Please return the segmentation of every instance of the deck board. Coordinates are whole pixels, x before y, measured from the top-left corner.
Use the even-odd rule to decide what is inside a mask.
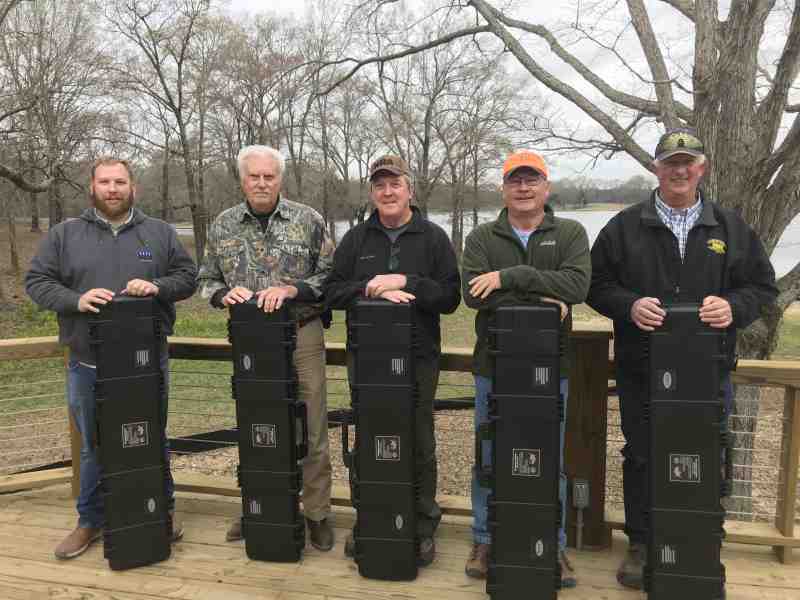
[[[102,544],[96,544],[82,556],[70,561],[56,561],[51,550],[75,524],[74,502],[67,484],[0,496],[0,599],[29,600],[42,598],[147,599],[237,600],[247,598],[270,600],[352,600],[372,597],[379,600],[478,600],[486,597],[483,583],[466,578],[462,570],[470,544],[469,518],[447,515],[437,535],[437,558],[432,566],[421,570],[415,582],[383,582],[360,578],[354,564],[343,555],[343,540],[354,519],[354,511],[345,507],[334,508],[337,543],[332,553],[321,553],[308,546],[301,564],[276,564],[247,560],[242,542],[224,543],[224,532],[241,507],[236,498],[178,493],[178,511],[185,524],[185,539],[173,547],[173,556],[165,562],[131,571],[111,572],[102,556]],[[728,600],[800,598],[800,564],[782,565],[775,560],[769,549],[728,543],[722,551],[728,574]],[[561,591],[559,598],[581,600],[643,600],[646,595],[619,587],[613,575],[625,549],[624,537],[615,532],[613,548],[602,551],[570,552],[581,584],[576,589]]]

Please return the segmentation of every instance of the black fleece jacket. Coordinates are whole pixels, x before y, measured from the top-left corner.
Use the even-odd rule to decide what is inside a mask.
[[[56,312],[59,324],[59,341],[69,346],[72,359],[93,364],[94,358],[88,344],[88,315],[78,311],[78,302],[81,295],[92,288],[106,288],[116,293],[123,290],[131,279],[143,279],[155,283],[159,288],[157,303],[165,334],[171,334],[175,320],[175,302],[190,297],[196,289],[196,266],[178,239],[174,228],[165,222],[145,215],[134,207],[132,221],[123,226],[115,236],[108,224],[96,218],[92,208],[84,211],[80,217],[56,224],[42,241],[26,275],[26,291],[37,305]]]
[[[646,336],[631,320],[630,311],[634,302],[641,297],[656,297],[664,304],[679,303],[701,303],[706,296],[713,295],[726,299],[732,307],[733,324],[729,329],[727,346],[732,366],[735,349],[736,329],[745,327],[757,319],[763,306],[774,301],[777,295],[774,270],[756,233],[735,213],[704,198],[701,214],[688,236],[684,260],[680,255],[676,237],[661,221],[656,211],[654,191],[648,200],[621,211],[602,229],[591,250],[592,266],[592,280],[587,304],[614,321],[616,358],[622,363],[641,362]]]
[[[399,265],[393,272],[388,269],[392,244],[379,223],[377,211],[373,211],[369,219],[348,231],[342,239],[335,252],[333,268],[323,285],[325,298],[329,308],[348,309],[356,298],[362,297],[368,280],[377,275],[394,273],[407,275],[407,286],[403,289],[416,297],[415,304],[421,327],[420,355],[439,355],[441,342],[440,329],[440,314],[453,314],[460,302],[460,277],[456,257],[449,239],[442,228],[423,218],[417,207],[412,207],[412,218],[407,228],[397,239]]]

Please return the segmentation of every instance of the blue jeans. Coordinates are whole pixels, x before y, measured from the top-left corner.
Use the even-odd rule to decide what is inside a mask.
[[[95,415],[95,392],[96,370],[70,359],[67,369],[67,401],[70,413],[81,437],[80,464],[80,490],[77,502],[77,509],[79,516],[78,527],[102,528],[104,524],[103,499],[99,489],[102,471],[97,454],[95,434],[97,427]],[[167,404],[169,380],[167,345],[162,348],[160,366],[165,382],[162,403],[162,422],[164,426],[161,433],[164,444],[165,464],[165,491],[168,509],[174,510],[174,484],[169,467],[168,443],[165,432],[167,417]]]
[[[487,544],[492,543],[487,523],[488,517],[488,497],[491,489],[480,485],[477,475],[473,466],[471,495],[473,514],[473,538],[475,543]],[[560,378],[560,393],[564,402],[564,418],[560,423],[560,463],[559,496],[561,507],[561,524],[558,534],[559,549],[563,551],[566,547],[566,534],[565,530],[567,487],[567,479],[564,470],[564,445],[568,390],[568,378]],[[488,422],[488,395],[491,390],[491,378],[475,375],[475,410],[474,423],[476,432],[481,424]],[[483,453],[485,464],[491,464],[491,450],[489,442],[484,442]]]

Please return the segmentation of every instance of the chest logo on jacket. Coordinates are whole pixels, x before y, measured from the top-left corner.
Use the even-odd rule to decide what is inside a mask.
[[[544,240],[546,241],[542,241],[539,245],[540,247],[551,246],[556,246],[556,240]]]
[[[152,262],[153,258],[153,254],[151,250],[146,247],[142,247],[137,250],[137,255],[140,260],[146,262]]]
[[[712,238],[707,241],[707,245],[708,249],[718,254],[722,255],[726,253],[726,245],[724,241],[718,239]]]

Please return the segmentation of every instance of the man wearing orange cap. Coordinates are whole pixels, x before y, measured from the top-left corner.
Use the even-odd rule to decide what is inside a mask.
[[[502,193],[505,206],[496,220],[480,225],[466,239],[462,265],[463,295],[466,305],[477,310],[476,321],[477,338],[474,353],[473,370],[476,388],[475,411],[475,428],[488,421],[487,397],[491,390],[491,368],[487,345],[490,311],[500,305],[519,305],[545,301],[560,304],[562,319],[561,376],[561,393],[565,403],[567,396],[567,355],[564,351],[571,324],[570,306],[584,301],[589,290],[591,268],[587,233],[578,222],[557,217],[546,203],[550,192],[549,171],[542,157],[531,151],[520,151],[510,155],[504,163]],[[481,487],[473,471],[472,486],[473,526],[473,548],[465,567],[466,575],[477,578],[485,578],[488,571],[488,554],[491,541],[487,525],[487,500],[490,489]],[[566,478],[562,471],[559,491],[562,507],[562,525],[559,531],[559,555],[562,566],[562,587],[574,587],[577,582],[564,552],[566,544],[563,519],[566,512]],[[563,472],[563,444],[565,424],[561,422],[561,456]]]

